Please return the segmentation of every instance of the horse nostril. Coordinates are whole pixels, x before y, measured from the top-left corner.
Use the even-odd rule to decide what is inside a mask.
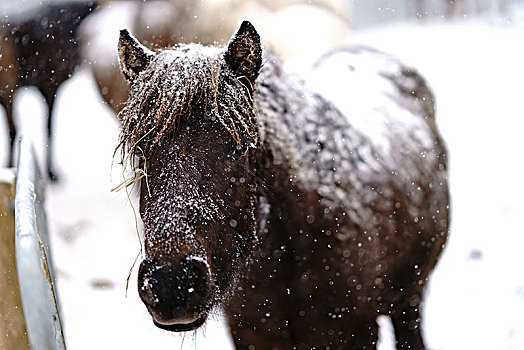
[[[142,278],[140,282],[140,276],[138,285],[139,289],[139,295],[144,303],[148,306],[154,306],[158,300],[158,299],[155,298],[155,295],[153,287],[153,283],[154,283],[151,278]],[[142,276],[144,275],[139,275]]]
[[[212,298],[210,270],[205,260],[195,257],[187,257],[177,262],[160,265],[146,259],[140,264],[138,285],[140,298],[148,308],[156,322],[162,324],[168,324],[187,323],[198,318],[206,312]]]
[[[180,280],[186,289],[187,296],[193,297],[198,294],[200,294],[204,291],[207,291],[210,287],[210,273],[209,268],[205,260],[193,257],[190,257],[183,260],[180,270],[181,273]]]

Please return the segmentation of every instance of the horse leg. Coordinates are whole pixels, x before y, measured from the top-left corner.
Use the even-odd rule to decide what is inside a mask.
[[[376,349],[377,344],[378,340],[378,325],[375,320],[370,321],[366,322],[359,320],[357,327],[348,336],[348,341],[351,349]]]
[[[8,98],[8,101],[1,101],[0,103],[4,106],[6,117],[6,119],[9,131],[9,141],[10,143],[8,161],[8,167],[14,167],[14,145],[16,138],[17,133],[16,128],[14,121],[13,114],[13,109],[12,100]]]
[[[427,13],[426,12],[425,0],[413,0],[415,1],[415,5],[416,17],[420,19],[421,19],[425,18]]]
[[[45,90],[47,91],[42,91],[46,100],[48,107],[47,140],[47,171],[49,180],[53,182],[57,182],[59,178],[58,174],[54,171],[53,162],[53,143],[53,111],[54,103],[56,95],[56,89],[49,88]]]
[[[510,0],[499,0],[498,2],[499,12],[500,14],[508,16],[510,15]]]
[[[395,333],[396,341],[396,349],[406,349],[417,350],[425,348],[422,337],[420,304],[421,298],[421,294],[416,294],[410,298],[408,302],[404,303],[405,307],[396,309],[391,315],[391,317]]]
[[[461,0],[446,0],[447,4],[447,13],[448,17],[454,17],[457,15],[458,9],[458,2],[463,1]]]
[[[283,286],[284,284],[280,282],[281,287],[275,285],[271,285],[272,289],[268,287],[257,286],[256,293],[251,292],[251,287],[256,284],[255,280],[247,279],[240,283],[242,292],[238,291],[236,295],[230,300],[226,312],[228,317],[229,329],[235,345],[235,349],[292,349],[297,343],[286,320],[293,320],[291,313],[279,302],[281,298],[292,308],[293,303]]]
[[[13,95],[19,84],[18,77],[18,63],[16,55],[16,48],[12,37],[9,32],[0,27],[0,103],[5,109],[7,125],[9,130],[9,139],[10,143],[8,165],[10,167],[14,166],[14,145],[16,138],[16,127],[13,116]]]

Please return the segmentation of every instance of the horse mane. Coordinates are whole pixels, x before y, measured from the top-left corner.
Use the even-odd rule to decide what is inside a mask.
[[[227,131],[235,142],[244,150],[255,147],[258,142],[258,133],[253,100],[248,89],[225,64],[223,51],[213,47],[206,47],[195,44],[188,45],[180,45],[174,48],[160,51],[148,66],[132,84],[129,98],[119,115],[122,125],[119,146],[124,160],[127,153],[133,165],[136,157],[143,156],[147,159],[165,138],[174,139],[177,128],[182,118],[209,117],[213,121],[218,121]]]

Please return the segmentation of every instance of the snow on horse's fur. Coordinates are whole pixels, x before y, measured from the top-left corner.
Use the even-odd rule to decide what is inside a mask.
[[[122,121],[121,147],[133,158],[129,161],[146,173],[140,188],[140,212],[144,222],[145,257],[139,269],[138,290],[156,325],[171,332],[199,328],[214,306],[223,305],[228,317],[231,333],[237,348],[375,348],[377,339],[377,315],[390,315],[399,348],[423,348],[420,308],[424,287],[447,238],[449,219],[446,149],[436,127],[432,94],[420,74],[387,55],[364,47],[352,47],[330,53],[317,62],[307,82],[285,72],[279,60],[267,53],[263,56],[258,35],[250,22],[244,22],[226,49],[189,44],[152,53],[123,30],[118,46],[123,74],[131,85],[130,99],[120,114]],[[313,91],[323,91],[332,101]],[[365,119],[373,119],[374,126],[366,124]]]

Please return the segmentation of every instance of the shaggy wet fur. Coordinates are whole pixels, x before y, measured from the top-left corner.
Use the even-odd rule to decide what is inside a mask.
[[[139,76],[136,83],[132,86],[134,98],[129,100],[118,116],[122,121],[121,144],[123,150],[128,150],[135,145],[142,150],[146,159],[163,139],[176,136],[176,129],[180,124],[180,119],[197,113],[206,114],[220,123],[228,132],[236,143],[245,148],[257,143],[257,130],[255,112],[250,96],[238,92],[246,88],[236,77],[222,73],[229,71],[222,59],[222,52],[213,49],[205,50],[193,48],[189,46],[179,46],[179,51],[169,50],[161,51],[156,59],[157,64],[164,64],[165,69],[159,71],[156,66],[151,65]],[[183,55],[184,51],[197,51],[191,56]],[[227,99],[221,98],[228,95]],[[132,158],[132,164],[136,163]]]
[[[139,272],[139,291],[157,326],[179,332],[200,326],[212,306],[223,304],[237,349],[375,349],[378,335],[377,315],[391,316],[399,349],[423,349],[421,311],[423,289],[445,243],[449,224],[449,201],[445,147],[435,126],[433,96],[420,75],[388,55],[360,46],[332,53],[317,62],[317,67],[332,66],[330,58],[341,58],[343,63],[336,75],[321,74],[326,81],[348,91],[354,82],[340,79],[345,74],[362,73],[369,84],[381,82],[390,90],[368,89],[377,102],[383,101],[387,107],[371,106],[365,113],[341,109],[307,87],[308,83],[286,73],[277,59],[267,54],[260,69],[250,63],[257,60],[258,37],[253,27],[244,23],[226,50],[192,45],[181,45],[169,50],[144,54],[130,37],[121,37],[121,59],[124,72],[135,69],[130,78],[133,93],[121,115],[124,124],[121,139],[124,150],[137,156],[139,166],[147,165],[148,187],[141,186],[140,203],[145,229],[146,256]],[[185,314],[180,323],[165,323],[161,293],[150,287],[162,279],[162,286],[180,290],[196,274],[160,275],[156,271],[168,270],[186,256],[206,262],[200,273],[210,273],[210,282],[202,287],[201,307],[183,301],[192,311],[193,319]],[[355,128],[350,120],[378,117],[386,133],[380,144],[368,130]],[[231,60],[231,49],[247,62]],[[370,70],[365,62],[376,62],[377,70]],[[194,298],[193,294],[176,294],[176,298]],[[358,101],[359,95],[345,97]],[[242,36],[251,39],[237,43]]]

